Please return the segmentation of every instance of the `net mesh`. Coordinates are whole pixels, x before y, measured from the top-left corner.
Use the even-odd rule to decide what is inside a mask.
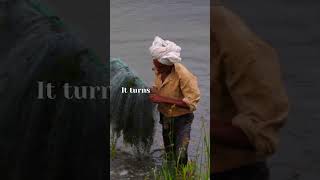
[[[153,141],[154,127],[154,105],[150,102],[148,98],[148,94],[140,93],[122,93],[122,89],[123,87],[128,89],[133,88],[141,89],[144,88],[148,88],[142,79],[138,77],[135,73],[131,71],[125,63],[119,59],[112,59],[110,62],[110,76],[111,78],[110,97],[111,127],[112,137],[120,137],[122,134],[124,142],[131,145],[138,153],[145,152],[149,151]]]
[[[31,179],[35,180],[40,179],[60,180],[69,179],[85,180],[90,179],[105,179],[106,162],[108,146],[104,139],[108,136],[105,131],[108,115],[105,111],[109,109],[109,102],[102,98],[91,99],[68,99],[64,97],[63,84],[67,82],[71,85],[97,87],[108,87],[109,75],[106,65],[99,65],[97,60],[77,38],[65,29],[61,28],[57,19],[42,13],[40,4],[33,4],[33,0],[0,0],[0,14],[4,14],[3,18],[6,28],[0,30],[0,114],[0,179]],[[39,81],[53,84],[56,98],[52,99],[47,98],[39,99],[38,95],[39,91],[38,86]]]

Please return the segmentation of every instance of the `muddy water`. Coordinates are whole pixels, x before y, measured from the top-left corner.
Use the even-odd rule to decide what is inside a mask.
[[[182,61],[198,78],[200,89],[202,94],[200,103],[193,122],[189,152],[191,159],[196,159],[197,154],[202,152],[198,150],[198,143],[200,142],[203,131],[201,127],[203,123],[207,128],[209,124],[209,59],[210,55],[209,50],[210,39],[209,30],[209,0],[176,0],[172,1],[148,0],[135,1],[123,0],[113,0],[111,3],[111,57],[118,57],[123,59],[139,76],[145,80],[148,85],[152,85],[153,81],[152,63],[148,49],[156,35],[174,41],[182,47]],[[117,153],[115,157],[111,162],[111,179],[143,179],[146,173],[150,172],[150,168],[161,163],[161,151],[156,151],[163,148],[161,133],[161,127],[157,121],[156,125],[154,142],[151,151],[155,151],[148,157],[142,157],[139,159],[132,153],[132,149],[119,142],[117,145]]]

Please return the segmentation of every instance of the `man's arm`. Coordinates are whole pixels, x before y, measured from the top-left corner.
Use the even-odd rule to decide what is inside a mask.
[[[280,129],[283,125],[287,117],[288,109],[288,100],[281,80],[280,69],[275,52],[268,48],[260,52],[256,52],[242,59],[225,59],[226,84],[237,110],[237,115],[232,119],[231,123],[222,125],[218,123],[217,127],[213,127],[214,134],[214,141],[221,142],[224,144],[229,144],[230,146],[245,147],[250,144],[258,152],[264,154],[273,154],[279,141],[278,134]]]
[[[177,99],[161,96],[156,94],[152,94],[150,95],[149,96],[150,100],[155,103],[160,103],[173,104],[180,107],[185,108],[189,108],[189,106],[183,101],[179,99]]]
[[[149,97],[152,102],[157,103],[162,103],[173,104],[180,107],[184,108],[189,109],[192,111],[196,110],[196,106],[200,99],[200,91],[198,85],[197,80],[195,77],[189,75],[183,76],[180,82],[180,87],[182,92],[184,96],[184,99],[179,99],[168,97],[160,96],[157,91],[155,87],[151,89],[151,94]]]
[[[223,144],[230,147],[238,148],[242,148],[250,150],[254,150],[253,146],[250,142],[248,138],[241,129],[232,125],[232,123],[221,123],[223,122],[217,120],[216,122],[214,119],[210,125],[211,127],[211,137],[214,137],[214,142],[216,143]]]

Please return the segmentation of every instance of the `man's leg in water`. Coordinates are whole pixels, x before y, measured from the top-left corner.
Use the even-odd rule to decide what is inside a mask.
[[[173,127],[172,121],[173,119],[169,120],[171,119],[164,117],[164,115],[160,113],[160,122],[162,125],[162,131],[163,141],[166,153],[166,155],[165,155],[167,159],[168,160],[170,161],[174,159],[174,142],[173,144],[174,140]]]
[[[175,160],[178,164],[182,165],[186,165],[188,161],[188,147],[190,139],[191,125],[194,117],[193,114],[189,114],[173,118],[165,118],[161,113],[160,115],[160,122],[162,125],[162,131],[164,144],[168,160]]]
[[[180,116],[174,119],[174,136],[175,152],[176,160],[179,165],[186,165],[188,161],[188,147],[190,140],[191,127],[194,116],[193,114],[185,114],[187,115]]]

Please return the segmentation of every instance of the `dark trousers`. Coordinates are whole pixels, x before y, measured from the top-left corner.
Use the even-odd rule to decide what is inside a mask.
[[[188,161],[188,147],[190,139],[191,125],[194,117],[193,113],[182,115],[183,116],[173,117],[169,118],[160,113],[160,122],[162,125],[162,132],[164,144],[167,156],[167,158],[171,160],[175,160],[179,165],[186,165]]]
[[[257,163],[250,165],[245,166],[227,171],[219,173],[213,173],[210,177],[214,180],[269,180],[269,169],[267,166],[266,162],[257,162]]]

